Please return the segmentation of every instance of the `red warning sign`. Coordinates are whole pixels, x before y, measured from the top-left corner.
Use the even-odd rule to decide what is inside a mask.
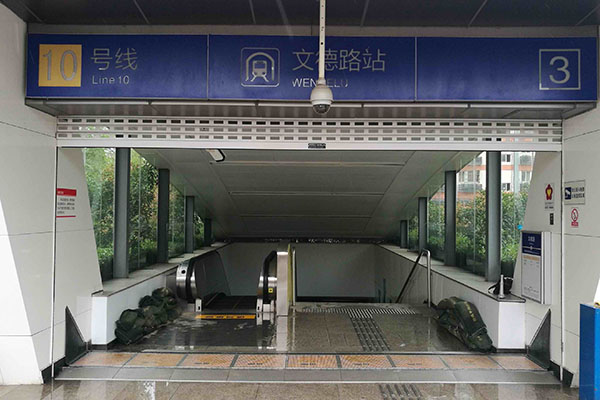
[[[76,189],[61,188],[57,188],[56,192],[57,196],[56,209],[56,218],[76,218],[76,203],[77,193]]]
[[[571,227],[579,227],[579,212],[578,208],[573,208],[571,211]]]

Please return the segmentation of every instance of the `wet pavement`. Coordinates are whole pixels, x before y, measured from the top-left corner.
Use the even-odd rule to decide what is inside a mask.
[[[111,346],[111,350],[129,352],[155,351],[210,352],[296,352],[321,353],[382,352],[432,352],[467,351],[466,346],[437,324],[434,311],[421,306],[409,307],[398,304],[319,304],[309,303],[297,305],[287,318],[278,318],[276,322],[269,318],[241,320],[213,320],[199,319],[194,312],[186,312],[175,321],[151,334],[135,344],[126,346],[120,345]]]
[[[140,382],[110,381],[56,381],[45,385],[0,386],[0,400],[65,400],[69,399],[98,400],[208,400],[212,399],[233,400],[301,399],[314,400],[328,399],[351,400],[376,400],[399,399],[410,400],[430,399],[459,400],[475,399],[488,400],[526,400],[530,399],[559,400],[578,399],[578,391],[556,385],[522,385],[518,384],[504,385],[478,384],[436,384],[420,383],[398,384],[391,383],[385,384],[301,384],[205,383],[187,383],[144,381]]]

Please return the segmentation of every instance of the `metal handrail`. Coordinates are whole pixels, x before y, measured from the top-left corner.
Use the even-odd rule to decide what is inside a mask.
[[[407,288],[408,284],[409,284],[423,254],[425,254],[427,259],[427,302],[429,309],[431,306],[431,253],[428,249],[423,249],[419,254],[410,272],[408,277],[403,286],[401,291],[396,299],[396,303],[399,303]]]

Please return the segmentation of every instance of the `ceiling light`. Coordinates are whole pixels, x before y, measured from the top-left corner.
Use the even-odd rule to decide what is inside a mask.
[[[216,162],[221,162],[225,160],[225,156],[224,154],[221,150],[217,149],[206,149],[206,150],[211,156],[214,160]]]

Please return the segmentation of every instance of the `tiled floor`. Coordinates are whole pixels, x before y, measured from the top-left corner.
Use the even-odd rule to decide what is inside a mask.
[[[100,354],[93,352],[82,358],[76,365],[63,369],[57,380],[154,380],[176,382],[310,382],[389,382],[486,383],[504,383],[559,384],[549,372],[544,371],[521,355],[502,355],[498,356],[476,355],[388,354],[248,354],[201,354],[141,353],[136,355],[120,366],[114,366],[114,361],[126,357],[123,353]]]
[[[273,399],[282,400],[290,399],[323,400],[361,400],[408,399],[414,400],[429,399],[460,400],[474,399],[481,400],[522,400],[526,399],[567,400],[578,398],[578,391],[555,385],[518,385],[439,384],[421,383],[399,384],[390,383],[382,384],[371,383],[351,384],[298,384],[292,383],[276,384],[234,383],[181,383],[148,381],[136,382],[114,381],[57,381],[46,385],[0,386],[0,400],[125,400],[259,400]]]

